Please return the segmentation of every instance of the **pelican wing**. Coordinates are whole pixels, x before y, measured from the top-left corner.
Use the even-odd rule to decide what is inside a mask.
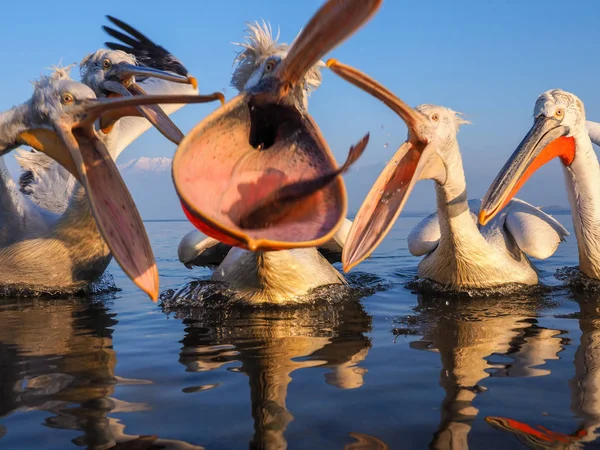
[[[409,234],[407,240],[409,252],[414,256],[422,256],[431,252],[437,247],[441,235],[437,212],[426,217],[417,225],[413,229]]]
[[[349,232],[353,222],[347,219],[346,218],[342,225],[335,234],[331,240],[318,247],[319,252],[331,263],[341,262],[341,255]]]
[[[68,206],[70,195],[76,182],[74,177],[69,174],[69,172],[44,153],[33,150],[28,151],[22,150],[17,150],[15,156],[17,161],[21,167],[22,171],[19,179],[20,191],[24,194],[36,205],[44,210],[57,214],[62,214]]]
[[[586,123],[587,130],[590,138],[593,143],[599,146],[600,146],[600,123],[594,122],[588,120]]]
[[[108,34],[122,42],[123,44],[106,42],[107,47],[113,50],[121,50],[133,55],[139,64],[165,71],[169,71],[184,76],[188,76],[188,71],[179,60],[166,50],[152,41],[129,25],[110,16],[107,16],[110,21],[133,37],[127,35],[110,27],[103,27]],[[126,117],[119,120],[117,124],[118,128],[111,132],[107,145],[115,160],[124,149],[151,127],[150,122],[143,118],[135,117]],[[190,84],[176,83],[150,77],[142,79],[136,77],[136,81],[148,95],[198,94],[198,89]],[[159,105],[168,116],[181,108],[184,104]]]
[[[38,235],[48,230],[51,223],[48,217],[41,211],[19,191],[6,166],[3,157],[0,157],[0,247],[17,241],[32,235]]]
[[[187,268],[191,269],[195,266],[202,267],[211,267],[218,266],[224,259],[232,247],[230,245],[224,244],[215,239],[206,236],[197,230],[192,230],[183,237],[178,247],[178,255],[179,259]]]
[[[569,232],[555,219],[541,210],[521,200],[513,199],[505,208],[505,213],[503,214],[505,227],[523,252],[532,257],[540,259],[545,259],[551,256],[556,250],[560,242],[564,241]]]
[[[153,68],[161,70],[168,71],[187,77],[189,73],[185,66],[172,54],[164,48],[156,44],[137,30],[124,22],[111,16],[106,16],[112,23],[130,35],[106,26],[102,27],[109,35],[122,42],[118,43],[106,42],[107,47],[113,50],[120,50],[135,56],[138,63]]]

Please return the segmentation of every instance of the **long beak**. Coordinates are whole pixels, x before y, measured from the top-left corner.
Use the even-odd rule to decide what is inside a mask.
[[[125,98],[98,99],[83,101],[83,107],[87,109],[84,116],[77,124],[62,122],[54,124],[55,133],[41,129],[29,130],[21,134],[19,141],[30,145],[54,158],[68,169],[82,184],[86,192],[91,209],[99,229],[114,257],[128,276],[156,302],[159,291],[158,274],[152,250],[141,219],[134,202],[129,193],[110,154],[93,129],[96,119],[114,110],[119,115],[125,115],[140,104],[195,103],[206,101],[198,96],[174,95],[172,96],[140,96]]]
[[[348,271],[368,257],[385,237],[401,212],[414,186],[428,166],[430,159],[430,148],[422,130],[425,125],[423,116],[398,98],[383,86],[365,74],[349,66],[340,63],[335,60],[329,60],[327,65],[335,73],[383,102],[394,111],[406,122],[409,132],[409,139],[401,146],[382,172],[364,200],[350,229],[342,254],[343,271]]]
[[[116,78],[120,80],[125,80],[134,77],[148,77],[160,79],[171,82],[189,84],[196,88],[198,87],[195,79],[191,77],[188,77],[144,66],[138,66],[122,62],[122,63],[113,64],[107,74],[107,78]]]
[[[479,224],[485,225],[512,199],[527,180],[535,171],[555,157],[560,157],[565,165],[570,165],[575,157],[575,143],[572,137],[565,137],[569,132],[569,128],[561,124],[557,119],[541,115],[536,118],[533,126],[493,181],[482,201],[479,217]]]
[[[279,77],[285,85],[295,85],[314,64],[322,57],[349,37],[370,19],[380,7],[382,0],[329,0],[312,18],[292,45],[287,56],[279,68]]]
[[[132,279],[134,283],[150,296],[153,301],[157,300],[159,292],[159,282],[158,273],[152,249],[141,218],[133,200],[123,181],[117,168],[107,149],[94,133],[90,134],[78,128],[72,129],[64,124],[57,124],[56,131],[66,146],[76,166],[80,181],[85,190],[91,209],[99,230],[117,261],[125,273]]]
[[[215,93],[208,95],[143,95],[143,89],[139,95],[132,96],[128,93],[122,92],[123,98],[108,98],[88,100],[89,108],[84,121],[89,124],[99,118],[101,130],[109,131],[113,124],[122,117],[131,116],[143,116],[168,139],[177,144],[183,139],[183,134],[158,104],[177,104],[206,103],[218,100],[224,105],[224,96],[220,93]]]

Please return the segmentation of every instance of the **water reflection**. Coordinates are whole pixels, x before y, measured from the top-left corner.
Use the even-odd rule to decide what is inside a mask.
[[[202,371],[213,370],[235,361],[241,364],[234,369],[244,374],[249,378],[251,409],[254,425],[254,434],[250,440],[250,449],[283,449],[288,447],[284,434],[289,422],[293,420],[293,412],[286,408],[286,397],[292,371],[313,367],[329,368],[325,375],[325,382],[342,389],[353,389],[362,387],[367,370],[359,364],[366,358],[371,345],[370,339],[364,335],[371,330],[371,320],[357,300],[341,304],[304,307],[300,308],[259,310],[253,309],[237,309],[224,312],[203,312],[187,313],[187,326],[179,361],[190,371]]]
[[[149,408],[143,404],[123,402],[113,397],[116,385],[124,383],[150,383],[143,380],[127,380],[115,376],[116,356],[112,346],[112,329],[117,323],[114,314],[101,304],[84,299],[26,300],[21,299],[13,301],[2,300],[0,307],[0,419],[19,410],[36,410],[51,413],[44,420],[44,426],[57,429],[81,431],[81,435],[62,447],[76,446],[94,449],[125,448],[151,448],[196,449],[202,448],[177,441],[159,439],[155,436],[128,435],[124,433],[125,426],[108,414],[140,411]],[[0,439],[11,439],[10,426],[0,426]]]
[[[586,443],[592,443],[598,439],[598,429],[600,425],[600,306],[596,298],[579,294],[575,294],[580,307],[579,324],[581,332],[580,344],[575,353],[574,361],[575,375],[569,382],[569,386],[571,393],[571,411],[580,421],[579,426],[574,426],[571,433],[565,433],[554,431],[540,425],[530,425],[510,418],[490,417],[485,419],[494,427],[514,434],[526,447],[538,449],[572,449],[583,448]]]
[[[439,352],[442,365],[440,376],[440,384],[446,392],[442,402],[440,423],[429,447],[437,449],[468,449],[468,433],[479,411],[473,404],[477,395],[487,389],[479,384],[487,377],[528,377],[548,375],[549,371],[542,367],[547,360],[557,359],[563,343],[560,337],[561,331],[540,327],[535,317],[540,304],[536,299],[515,297],[498,299],[437,300],[420,296],[417,321],[423,335],[423,339],[410,343],[413,349]]]

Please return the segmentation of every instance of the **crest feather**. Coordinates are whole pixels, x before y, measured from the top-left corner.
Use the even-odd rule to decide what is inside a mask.
[[[237,66],[234,71],[232,77],[231,85],[241,92],[254,71],[258,67],[269,57],[278,53],[286,53],[289,47],[287,44],[277,42],[279,38],[279,30],[274,40],[273,38],[271,25],[263,19],[261,24],[257,21],[247,24],[245,42],[233,44],[244,48],[235,57],[233,64]]]

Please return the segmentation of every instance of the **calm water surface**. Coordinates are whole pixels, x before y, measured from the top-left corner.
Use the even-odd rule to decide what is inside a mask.
[[[359,271],[377,275],[390,289],[336,306],[313,306],[291,310],[204,312],[167,315],[135,289],[113,262],[110,269],[122,291],[92,299],[5,300],[0,303],[0,449],[67,449],[79,447],[97,449],[235,449],[242,448],[339,449],[422,449],[589,448],[600,447],[594,431],[600,423],[600,309],[596,298],[577,296],[560,286],[552,276],[556,268],[577,263],[576,241],[572,235],[550,261],[537,261],[544,282],[555,287],[545,296],[462,301],[418,296],[403,286],[415,275],[418,259],[407,255],[406,236],[420,218],[402,218],[374,257],[361,265]],[[191,226],[182,222],[148,222],[147,226],[157,257],[163,289],[176,288],[189,281],[210,274],[207,270],[188,271],[177,261],[176,248],[180,238]],[[488,416],[514,420],[502,430],[485,421]],[[572,232],[570,215],[557,217]]]

